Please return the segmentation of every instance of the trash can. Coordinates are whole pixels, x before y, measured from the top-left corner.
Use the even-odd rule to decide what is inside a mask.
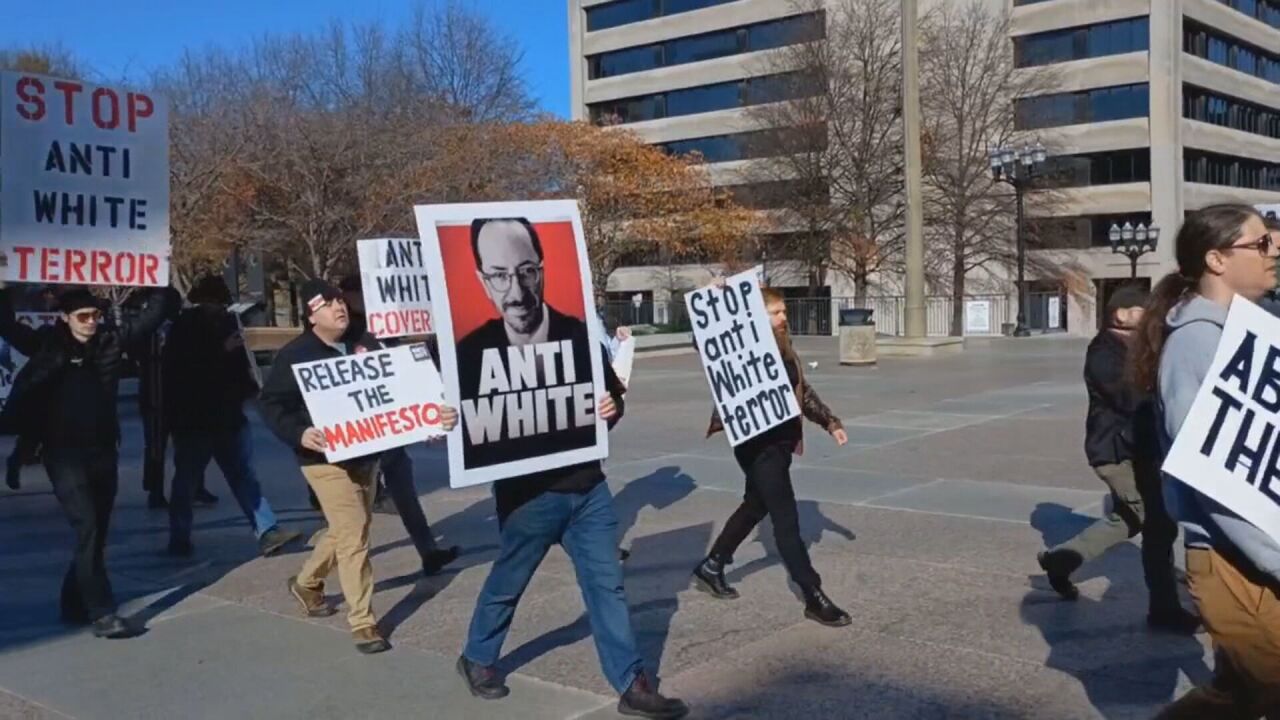
[[[873,365],[877,363],[876,340],[876,328],[872,317],[873,311],[869,309],[856,308],[839,310],[839,356],[841,365]]]

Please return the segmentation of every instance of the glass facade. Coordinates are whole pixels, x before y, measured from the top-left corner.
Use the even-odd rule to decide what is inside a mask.
[[[1232,187],[1280,192],[1280,164],[1218,154],[1188,148],[1184,150],[1184,180],[1190,182]]]
[[[592,122],[614,124],[635,122],[724,110],[814,95],[816,90],[812,77],[798,72],[780,75],[763,76],[725,83],[720,83],[591,104],[588,108]]]
[[[1280,55],[1268,52],[1221,32],[1189,20],[1184,20],[1184,52],[1226,67],[1273,82],[1280,85]]]
[[[1272,109],[1186,84],[1183,91],[1184,107],[1184,117],[1200,121],[1264,136],[1280,139],[1280,110]]]
[[[794,16],[747,26],[669,40],[650,45],[629,48],[588,56],[588,78],[593,80],[746,53],[771,49],[822,38],[825,28],[825,19],[820,13]]]
[[[1218,0],[1219,2],[1256,19],[1274,28],[1280,29],[1280,0]]]
[[[617,0],[606,4],[590,7],[585,10],[587,30],[592,31],[602,30],[652,19],[730,3],[737,0]]]
[[[1125,20],[1057,30],[1014,38],[1015,60],[1018,67],[1029,67],[1132,52],[1149,50],[1149,17],[1143,16]]]
[[[1044,128],[1085,123],[1093,123],[1149,116],[1148,84],[1138,84],[1094,89],[1083,91],[1021,98],[1015,101],[1015,127],[1020,130]]]
[[[1046,161],[1043,173],[1042,186],[1058,188],[1078,187],[1150,181],[1150,152],[1148,147],[1115,151],[1053,156]]]

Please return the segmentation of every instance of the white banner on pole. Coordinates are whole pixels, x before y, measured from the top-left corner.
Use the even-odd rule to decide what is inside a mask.
[[[1164,464],[1162,470],[1234,512],[1280,542],[1280,350],[1280,319],[1241,297],[1234,298],[1213,362]]]
[[[441,409],[444,404],[443,384],[424,343],[293,365],[292,369],[315,427],[324,433],[327,445],[326,460],[336,462],[361,457],[443,435]]]
[[[369,332],[379,338],[388,338],[435,333],[427,273],[420,239],[372,239],[358,241],[357,246],[361,272],[363,297]]]
[[[734,446],[800,415],[799,407],[768,318],[759,283],[760,272],[758,268],[728,278],[722,286],[710,286],[688,293],[685,297],[696,345],[711,389],[715,407],[723,424],[730,443]]]
[[[166,287],[169,283],[169,159],[168,112],[165,100],[145,93],[21,72],[0,72],[0,240],[0,279],[16,282]]]

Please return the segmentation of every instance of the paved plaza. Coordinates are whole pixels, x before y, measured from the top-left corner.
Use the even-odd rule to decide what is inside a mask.
[[[1097,517],[1104,493],[1083,459],[1083,340],[1048,338],[972,341],[964,354],[946,358],[883,361],[878,368],[843,368],[836,363],[834,339],[799,341],[810,381],[845,422],[852,442],[840,449],[809,424],[806,452],[793,469],[803,531],[828,594],[853,615],[853,626],[832,630],[808,621],[772,546],[768,524],[743,546],[729,574],[742,599],[720,602],[690,588],[689,575],[738,501],[743,481],[723,435],[705,440],[710,394],[693,355],[639,358],[625,419],[613,434],[607,469],[631,558],[626,565],[627,592],[642,653],[667,692],[689,701],[697,718],[1143,718],[1210,672],[1206,641],[1148,632],[1138,547],[1125,546],[1082,571],[1079,602],[1061,602],[1039,576],[1034,554]],[[513,693],[502,702],[473,701],[454,669],[476,596],[496,550],[497,528],[488,489],[448,490],[442,447],[414,448],[419,491],[438,536],[466,550],[452,571],[425,581],[415,578],[416,555],[396,516],[374,516],[375,607],[395,649],[371,658],[354,652],[342,613],[328,619],[303,619],[283,583],[301,566],[304,548],[268,560],[257,557],[253,536],[213,466],[208,487],[223,498],[217,509],[197,510],[196,557],[183,561],[166,558],[167,515],[146,509],[140,478],[140,425],[131,399],[122,402],[125,432],[119,497],[107,559],[117,594],[149,630],[136,640],[106,641],[58,625],[57,593],[72,538],[40,468],[28,468],[21,493],[0,492],[0,718],[156,719],[243,718],[615,718],[616,697],[601,676],[572,570],[561,550],[549,555],[518,611],[503,659]],[[310,534],[320,526],[291,455],[258,425],[258,463],[267,494],[285,523]]]

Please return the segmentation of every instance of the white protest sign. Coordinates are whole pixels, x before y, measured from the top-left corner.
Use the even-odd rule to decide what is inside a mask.
[[[13,382],[18,372],[25,364],[28,358],[11,346],[5,340],[0,339],[0,408],[6,402],[12,389]],[[43,326],[55,324],[60,317],[60,313],[42,312],[16,312],[15,316],[17,321],[32,328],[39,328]]]
[[[418,344],[293,365],[292,369],[315,427],[324,433],[327,446],[325,457],[330,462],[339,462],[423,441],[444,434],[442,426],[443,385],[426,346]]]
[[[421,239],[374,239],[358,241],[357,245],[362,281],[362,289],[369,332],[379,338],[386,338],[435,333],[431,310],[431,303]]]
[[[20,72],[2,72],[0,82],[0,280],[21,282],[137,286],[167,286],[169,282],[169,205],[168,110],[164,99],[138,92]]]
[[[722,287],[711,286],[686,294],[686,302],[693,327],[695,342],[709,382],[716,408],[730,442],[734,446],[798,416],[800,411],[769,321],[758,281],[758,270],[752,270],[728,278]]]
[[[616,375],[626,388],[630,389],[630,384],[634,362],[636,346],[636,341],[634,337],[629,337],[620,343],[619,348],[611,364]]]
[[[1224,506],[1280,542],[1280,410],[1280,319],[1241,297],[1234,298],[1212,365],[1165,461],[1162,470]]]

